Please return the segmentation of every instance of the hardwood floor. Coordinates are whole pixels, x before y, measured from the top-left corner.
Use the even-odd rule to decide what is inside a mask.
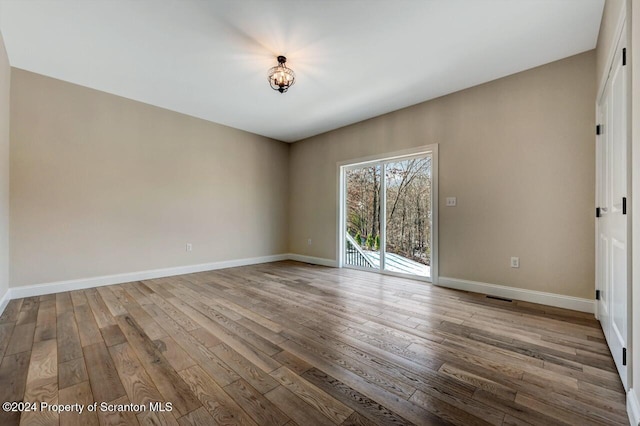
[[[279,262],[12,300],[0,318],[0,401],[42,401],[52,404],[145,404],[146,411],[112,411],[54,412],[0,412],[0,425],[108,425],[125,424],[164,425],[369,425],[448,424],[477,425],[628,424],[623,390],[599,325],[591,315],[522,302],[506,302],[408,280],[347,269],[333,269],[292,262]],[[171,402],[172,411],[150,411],[150,402]]]

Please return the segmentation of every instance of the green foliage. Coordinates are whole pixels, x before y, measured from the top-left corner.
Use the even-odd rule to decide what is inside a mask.
[[[374,244],[374,240],[372,235],[369,235],[366,240],[366,244],[367,248],[371,250],[373,248]]]
[[[380,250],[380,236],[378,235],[376,235],[375,240],[375,250],[378,251]]]
[[[360,245],[362,245],[362,238],[360,232],[358,231],[355,236],[355,241]]]

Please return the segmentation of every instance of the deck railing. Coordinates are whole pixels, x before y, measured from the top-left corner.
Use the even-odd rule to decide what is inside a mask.
[[[373,268],[374,266],[372,262],[366,255],[360,247],[360,245],[354,240],[352,236],[346,233],[346,263],[350,265],[365,267],[369,267]]]

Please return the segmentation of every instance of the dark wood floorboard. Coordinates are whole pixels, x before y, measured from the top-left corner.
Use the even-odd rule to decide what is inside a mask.
[[[505,302],[476,294],[435,287],[421,282],[346,269],[334,269],[286,261],[12,300],[0,317],[0,392],[1,400],[74,404],[139,404],[147,409],[130,412],[104,411],[77,413],[0,413],[0,424],[95,425],[397,425],[627,425],[625,395],[598,322],[589,314],[517,301]],[[172,411],[150,411],[151,403],[172,403]]]

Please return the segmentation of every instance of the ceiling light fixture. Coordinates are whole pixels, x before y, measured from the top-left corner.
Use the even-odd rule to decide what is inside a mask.
[[[277,59],[279,64],[276,66],[269,69],[268,76],[268,80],[272,89],[276,90],[282,93],[286,92],[295,82],[295,73],[289,68],[285,64],[287,60],[285,56],[278,56]]]

